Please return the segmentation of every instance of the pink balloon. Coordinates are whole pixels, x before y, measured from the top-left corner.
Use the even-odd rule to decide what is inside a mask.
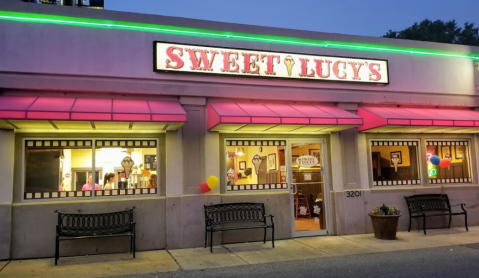
[[[449,159],[441,159],[440,162],[439,166],[442,168],[446,168],[450,166],[450,162],[451,163]]]
[[[200,190],[204,193],[209,192],[211,190],[208,186],[207,182],[202,182],[200,185]]]

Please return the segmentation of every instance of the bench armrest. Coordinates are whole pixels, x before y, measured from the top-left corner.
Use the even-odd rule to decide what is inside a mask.
[[[460,203],[462,204],[453,205],[452,204],[451,208],[457,206],[459,206],[460,205],[462,210],[462,211],[466,212],[464,208],[465,205],[466,207],[466,204],[464,203]]]
[[[270,217],[272,225],[273,223],[274,225],[273,217],[274,219],[274,215],[264,215],[265,219],[266,217]]]

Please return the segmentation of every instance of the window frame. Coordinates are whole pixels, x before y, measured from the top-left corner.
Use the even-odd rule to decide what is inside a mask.
[[[422,169],[421,164],[422,166],[421,151],[421,138],[414,138],[408,137],[406,138],[397,139],[381,138],[370,138],[366,141],[368,144],[367,148],[368,154],[368,173],[370,185],[370,188],[379,189],[391,188],[398,187],[417,187],[426,185],[422,176]],[[415,184],[411,183],[412,184],[397,184],[397,181],[385,181],[387,182],[391,182],[391,184],[382,185],[378,185],[376,180],[374,182],[373,172],[372,149],[374,141],[389,142],[416,142],[416,146],[417,150],[416,152],[417,156],[418,177]],[[419,180],[419,183],[416,182]]]
[[[469,167],[470,178],[469,176],[470,181],[464,182],[446,182],[448,181],[442,182],[430,182],[433,180],[440,180],[436,179],[427,178],[428,185],[465,185],[474,184],[474,173],[472,165],[473,165],[474,156],[472,150],[471,151],[472,145],[471,139],[467,138],[459,138],[453,139],[449,138],[445,138],[440,139],[436,137],[426,137],[425,140],[424,145],[426,156],[427,152],[428,141],[443,142],[467,142],[466,147],[467,145],[469,157],[468,165]],[[426,170],[427,174],[427,159],[425,162]],[[445,145],[451,147],[456,145]],[[442,146],[441,144],[437,146]],[[447,178],[443,180],[448,180]]]
[[[160,175],[167,173],[160,173],[161,165],[160,167],[161,161],[157,159],[157,184],[156,193],[124,194],[117,194],[99,195],[95,194],[97,190],[96,191],[94,185],[91,191],[85,191],[90,192],[88,196],[76,197],[78,196],[35,198],[26,198],[26,192],[25,188],[26,184],[26,157],[27,141],[91,141],[91,149],[92,168],[82,167],[81,168],[89,169],[84,171],[96,171],[97,168],[95,164],[96,156],[96,150],[104,147],[97,147],[97,141],[113,140],[122,141],[155,141],[156,147],[150,147],[152,148],[156,148],[156,155],[158,159],[160,156],[160,139],[156,137],[125,137],[99,137],[91,136],[83,138],[83,137],[74,136],[72,137],[25,137],[21,138],[22,149],[21,152],[21,179],[20,202],[38,202],[61,201],[85,201],[127,198],[137,198],[160,197]],[[68,148],[68,146],[58,146],[63,149]],[[126,190],[137,190],[135,189],[123,189]],[[99,180],[103,179],[99,176]],[[57,192],[60,194],[61,190]],[[136,147],[134,144],[132,147]],[[73,176],[73,170],[71,174]]]

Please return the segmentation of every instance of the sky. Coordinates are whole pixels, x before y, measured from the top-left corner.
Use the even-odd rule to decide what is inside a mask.
[[[163,15],[226,22],[314,31],[369,36],[382,36],[389,30],[402,30],[410,26],[415,22],[419,22],[426,18],[447,21],[455,19],[459,26],[463,28],[464,22],[471,22],[479,28],[479,0],[105,0],[105,9],[130,12]]]

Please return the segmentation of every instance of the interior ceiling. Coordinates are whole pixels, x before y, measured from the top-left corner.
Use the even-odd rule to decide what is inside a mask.
[[[355,125],[299,125],[277,124],[220,124],[209,130],[213,131],[243,133],[241,132],[249,133],[253,132],[270,133],[325,133],[341,131],[347,129],[352,128],[357,126]]]
[[[86,131],[93,132],[97,131],[102,132],[106,131],[125,132],[133,131],[138,132],[160,132],[170,130],[177,130],[185,123],[169,122],[119,122],[109,121],[105,122],[101,121],[68,121],[46,120],[0,120],[0,129],[13,129],[17,132],[21,132],[44,131],[53,132],[57,131],[62,132]]]

